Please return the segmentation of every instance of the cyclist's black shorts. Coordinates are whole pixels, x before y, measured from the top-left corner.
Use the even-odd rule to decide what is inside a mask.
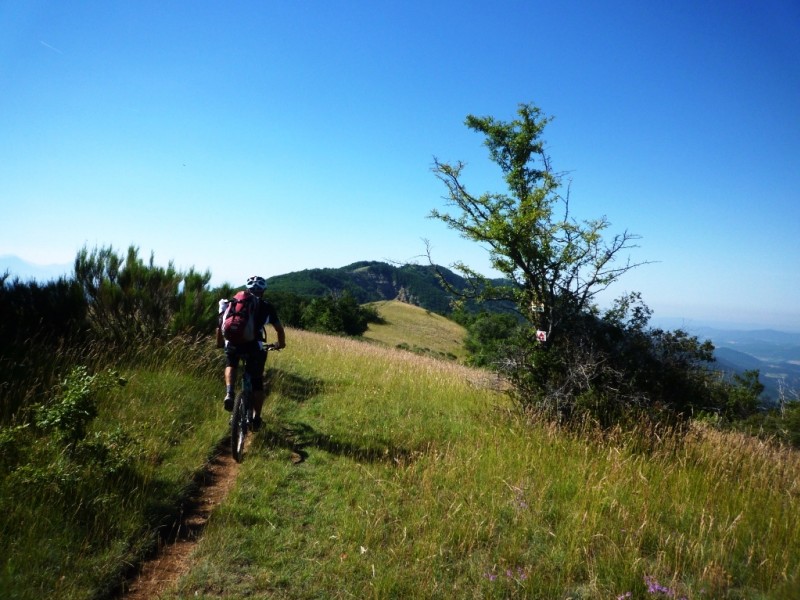
[[[250,375],[252,387],[254,391],[263,391],[263,377],[265,365],[267,358],[267,351],[263,349],[258,341],[255,341],[237,346],[227,345],[225,349],[226,365],[231,367],[238,368],[240,360],[244,360],[246,372]]]

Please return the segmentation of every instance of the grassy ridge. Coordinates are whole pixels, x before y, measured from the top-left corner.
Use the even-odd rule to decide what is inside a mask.
[[[266,431],[254,438],[232,497],[215,513],[195,556],[194,566],[167,597],[228,598],[393,597],[558,598],[675,597],[698,598],[793,598],[800,585],[800,460],[795,452],[771,448],[747,437],[694,428],[684,441],[663,432],[576,435],[515,415],[502,396],[487,388],[484,374],[450,363],[356,342],[291,331],[289,349],[271,358],[273,392],[266,415]],[[305,458],[293,465],[292,453]]]
[[[271,395],[265,413],[265,430],[253,438],[234,493],[212,516],[189,573],[165,596],[173,598],[449,597],[478,598],[648,598],[796,598],[800,579],[800,459],[797,452],[773,448],[750,437],[694,427],[684,440],[663,432],[570,433],[516,414],[505,397],[493,390],[493,377],[454,363],[374,344],[290,330],[288,350],[270,356]],[[13,445],[4,437],[0,486],[0,598],[103,598],[124,571],[153,541],[153,527],[173,510],[227,427],[219,402],[221,366],[217,350],[178,342],[163,348],[134,348],[119,369],[129,384],[100,393],[98,414],[87,436],[112,453],[89,456],[36,436],[30,427],[16,432],[29,445]],[[33,462],[20,469],[9,451],[29,452]]]
[[[386,323],[381,324],[371,323],[363,337],[393,347],[399,347],[417,352],[459,359],[465,358],[464,339],[466,332],[462,326],[440,315],[427,311],[422,308],[398,301],[393,300],[370,303]]]

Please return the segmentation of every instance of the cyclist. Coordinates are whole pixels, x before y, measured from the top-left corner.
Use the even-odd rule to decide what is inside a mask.
[[[267,355],[264,337],[264,326],[269,323],[275,330],[277,334],[277,344],[270,346],[276,349],[281,349],[285,347],[285,331],[272,304],[262,298],[266,287],[266,282],[264,278],[259,276],[253,276],[247,279],[246,288],[259,299],[258,307],[255,317],[255,325],[259,333],[258,340],[234,346],[225,341],[225,349],[226,363],[225,374],[226,394],[224,400],[224,409],[229,412],[233,410],[234,400],[234,387],[236,379],[236,372],[241,358],[244,360],[244,367],[250,375],[253,393],[253,405],[254,413],[253,430],[258,431],[262,423],[261,414],[264,401],[264,387],[263,378]]]

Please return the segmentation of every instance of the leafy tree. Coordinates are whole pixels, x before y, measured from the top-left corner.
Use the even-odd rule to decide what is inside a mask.
[[[488,117],[467,116],[466,126],[484,136],[491,160],[499,166],[509,190],[505,193],[471,194],[463,180],[464,164],[434,161],[433,172],[446,186],[448,203],[458,211],[453,214],[433,210],[431,214],[465,237],[488,247],[491,264],[509,284],[499,285],[460,262],[453,266],[472,284],[460,295],[481,300],[512,300],[525,324],[508,344],[503,364],[519,400],[565,418],[587,411],[604,424],[616,423],[632,409],[647,410],[664,407],[682,413],[716,405],[708,389],[710,374],[703,365],[712,359],[713,346],[681,331],[669,332],[649,328],[650,311],[637,293],[624,296],[603,316],[594,302],[598,294],[641,263],[632,263],[624,254],[639,237],[626,232],[604,238],[610,224],[606,218],[579,221],[570,214],[569,187],[553,168],[540,135],[551,119],[530,103],[518,107],[517,118],[507,123]],[[546,340],[540,340],[537,331],[544,331]]]
[[[286,326],[301,328],[303,311],[310,298],[295,293],[283,291],[273,291],[269,286],[266,295],[271,303],[275,306],[282,324]]]
[[[564,188],[563,176],[553,170],[541,134],[551,118],[544,116],[539,108],[531,104],[521,104],[517,110],[518,118],[508,122],[498,121],[491,117],[468,116],[465,123],[469,128],[484,135],[491,159],[500,167],[508,188],[507,194],[489,193],[473,195],[462,180],[463,162],[447,163],[434,159],[433,172],[447,187],[447,201],[459,211],[455,216],[434,209],[430,216],[442,221],[466,238],[488,246],[491,264],[512,285],[498,286],[463,263],[456,263],[453,267],[472,282],[472,292],[478,298],[512,300],[529,322],[547,333],[548,339],[564,333],[559,330],[568,326],[569,321],[592,307],[595,296],[637,265],[627,260],[619,265],[617,260],[622,252],[632,247],[638,237],[627,232],[615,235],[607,242],[602,235],[610,224],[606,217],[580,222],[571,217],[569,203],[569,187]]]

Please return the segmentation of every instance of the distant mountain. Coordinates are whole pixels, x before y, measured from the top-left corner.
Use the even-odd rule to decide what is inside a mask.
[[[60,278],[58,277],[71,275],[73,267],[72,263],[66,264],[61,264],[39,265],[28,262],[14,255],[2,255],[0,258],[0,276],[8,272],[11,280],[16,277],[23,281],[36,280],[40,282],[44,282]]]
[[[695,333],[703,339],[711,339],[717,348],[726,348],[749,354],[763,361],[776,362],[800,361],[800,333],[792,333],[768,329],[750,330],[726,330],[710,328],[699,328]]]
[[[306,270],[275,276],[268,279],[268,289],[273,292],[287,292],[309,296],[320,296],[348,291],[360,304],[385,300],[399,300],[444,315],[450,313],[453,295],[443,286],[436,273],[438,269],[450,286],[457,290],[464,290],[468,285],[465,279],[446,268],[427,265],[409,265],[395,266],[384,262],[363,261],[339,268],[322,268]]]
[[[702,339],[709,339],[714,343],[716,363],[711,367],[729,374],[740,373],[746,370],[759,370],[761,383],[765,385],[764,397],[770,402],[778,402],[782,390],[787,399],[796,398],[800,391],[800,333],[787,332],[770,329],[726,329],[707,327],[692,328],[692,334]]]
[[[764,365],[763,361],[743,352],[726,348],[716,348],[714,354],[718,365],[726,369],[731,369],[737,371],[762,369]]]
[[[744,352],[723,346],[716,348],[714,353],[716,361],[711,368],[730,375],[750,370],[758,370],[760,375],[759,379],[765,387],[764,397],[767,402],[774,403],[779,400],[782,388],[787,399],[795,398],[795,394],[800,393],[800,361],[765,361]]]

